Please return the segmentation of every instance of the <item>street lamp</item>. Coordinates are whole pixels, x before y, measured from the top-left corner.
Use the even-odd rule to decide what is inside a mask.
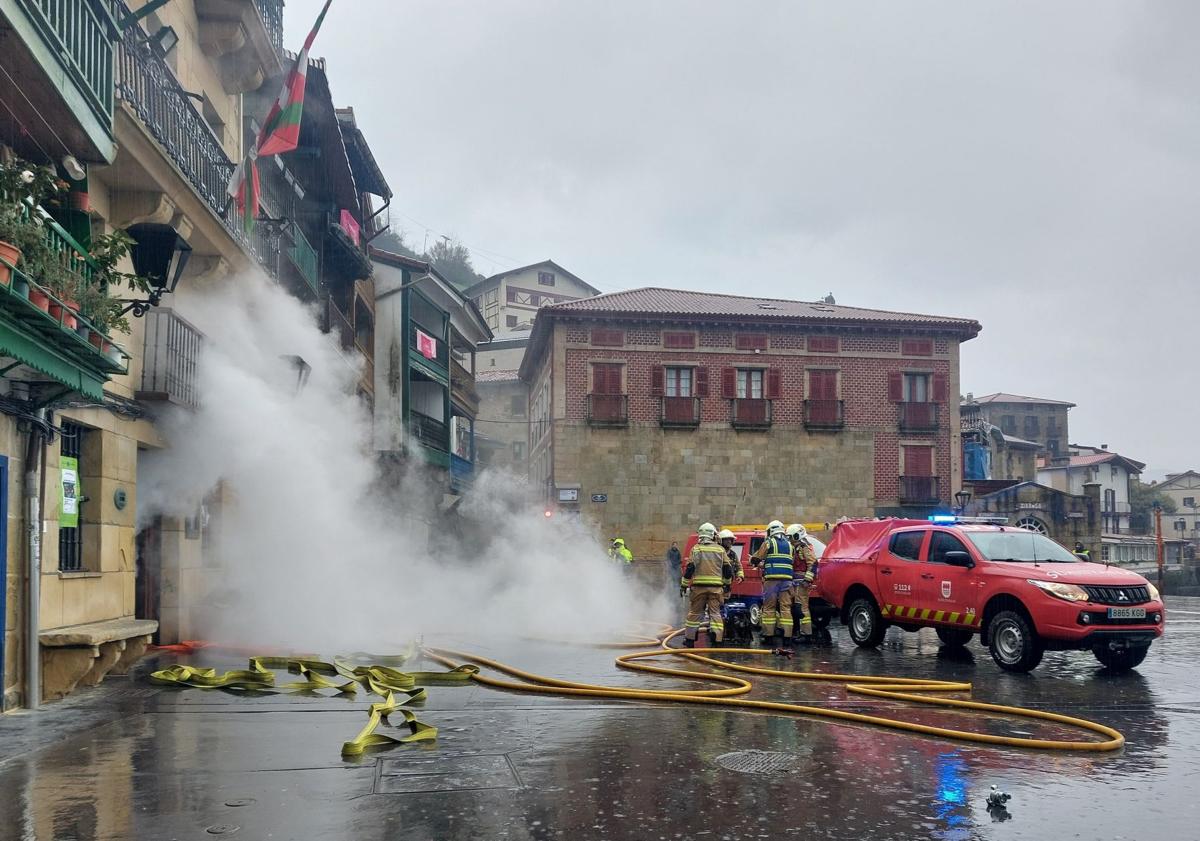
[[[971,500],[972,496],[971,492],[965,490],[961,490],[953,495],[957,505],[958,513],[961,515],[965,513],[965,509]]]
[[[129,301],[122,314],[132,311],[135,317],[142,317],[153,307],[158,306],[164,295],[175,291],[192,252],[192,248],[172,226],[166,224],[140,223],[127,228],[127,232],[135,242],[130,252],[135,274],[148,279],[151,287],[146,300]]]

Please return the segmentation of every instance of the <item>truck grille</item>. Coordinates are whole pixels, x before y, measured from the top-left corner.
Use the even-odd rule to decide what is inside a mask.
[[[1084,585],[1083,588],[1087,593],[1090,601],[1094,603],[1124,606],[1142,604],[1150,601],[1148,588],[1144,586],[1109,587]]]

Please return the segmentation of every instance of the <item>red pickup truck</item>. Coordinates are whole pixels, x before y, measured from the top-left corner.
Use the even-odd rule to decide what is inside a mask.
[[[1162,635],[1166,611],[1157,589],[1143,577],[1125,569],[1083,561],[1046,536],[1016,527],[968,523],[893,519],[843,522],[837,526],[821,561],[821,594],[836,607],[853,640],[862,647],[878,647],[891,624],[908,631],[931,626],[946,645],[963,646],[977,633],[1001,669],[1027,673],[1039,664],[1045,650],[1090,650],[1103,665],[1113,670],[1133,669],[1143,661],[1152,642]]]

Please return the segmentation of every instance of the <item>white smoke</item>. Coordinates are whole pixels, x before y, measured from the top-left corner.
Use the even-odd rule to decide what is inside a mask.
[[[168,449],[144,454],[139,479],[139,511],[143,520],[162,512],[187,517],[220,480],[225,488],[211,554],[219,566],[208,574],[218,582],[201,615],[209,617],[199,630],[206,638],[245,645],[270,645],[327,653],[390,647],[421,635],[481,640],[502,637],[609,638],[637,621],[666,616],[665,599],[640,592],[587,532],[528,504],[522,483],[507,475],[482,475],[456,516],[433,517],[443,490],[417,468],[381,484],[371,447],[370,420],[353,387],[358,375],[301,303],[256,275],[228,285],[228,289],[183,301],[177,308],[207,336],[200,369],[201,409],[174,413],[159,419]],[[297,374],[281,356],[301,356],[312,368],[306,386],[297,394]]]

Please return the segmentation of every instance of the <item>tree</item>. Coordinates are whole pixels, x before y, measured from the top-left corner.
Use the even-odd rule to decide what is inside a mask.
[[[392,228],[375,238],[372,245],[382,250],[416,259],[421,259],[417,253],[407,245],[403,232]]]
[[[1135,479],[1131,482],[1130,491],[1130,530],[1137,533],[1150,533],[1154,531],[1154,507],[1156,503],[1160,506],[1164,515],[1170,515],[1176,513],[1177,509],[1175,501],[1153,485],[1144,484]]]
[[[438,272],[462,292],[485,278],[475,271],[471,262],[469,249],[457,240],[446,238],[436,241],[424,257],[437,268]]]

